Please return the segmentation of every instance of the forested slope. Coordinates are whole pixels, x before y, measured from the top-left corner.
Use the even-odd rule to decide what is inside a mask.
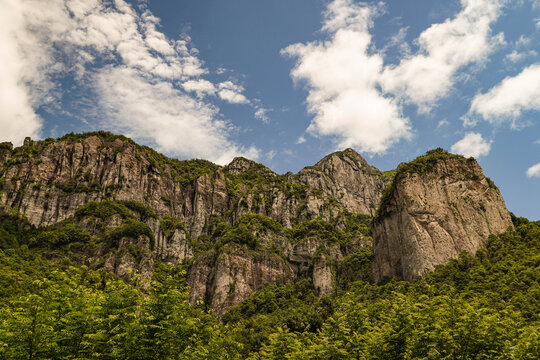
[[[123,282],[107,270],[75,265],[70,259],[46,260],[26,245],[13,245],[39,233],[16,212],[2,215],[1,238],[11,240],[11,245],[4,244],[0,254],[0,357],[8,359],[86,358],[165,359],[253,358],[258,359],[306,358],[323,359],[537,359],[540,355],[539,309],[540,305],[540,223],[514,217],[515,229],[489,239],[487,247],[474,255],[464,252],[459,258],[412,282],[397,281],[375,284],[370,279],[370,269],[364,265],[372,258],[368,250],[347,259],[364,277],[352,283],[347,282],[328,297],[317,297],[310,278],[291,283],[269,285],[227,311],[221,324],[201,308],[188,303],[185,276],[182,266],[157,265],[151,287],[145,292],[134,282]],[[347,279],[346,269],[340,273]]]

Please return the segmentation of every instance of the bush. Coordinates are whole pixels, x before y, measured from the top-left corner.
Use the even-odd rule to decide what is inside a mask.
[[[148,225],[144,223],[134,219],[126,219],[121,225],[114,229],[108,232],[104,235],[104,239],[108,241],[109,244],[116,247],[119,245],[119,241],[123,238],[126,237],[134,239],[138,239],[139,236],[144,235],[150,237],[150,246],[153,251],[155,243],[155,239],[153,234],[151,230]]]
[[[69,244],[73,243],[88,244],[91,240],[91,236],[89,233],[78,226],[73,224],[68,224],[56,230],[48,231],[43,232],[36,236],[35,240],[30,244],[33,246],[39,246],[48,245],[52,247],[58,247]]]

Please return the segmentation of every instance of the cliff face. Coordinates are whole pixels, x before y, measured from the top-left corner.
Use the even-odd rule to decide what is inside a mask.
[[[230,243],[218,250],[205,253],[196,259],[190,271],[188,282],[191,286],[189,301],[193,303],[204,301],[217,317],[221,317],[229,307],[237,304],[265,284],[281,281],[286,282],[294,279],[292,268],[288,262],[277,254],[266,251],[251,251],[237,244]]]
[[[383,198],[379,213],[373,221],[373,276],[376,281],[386,276],[410,280],[457,256],[463,250],[474,252],[485,245],[489,235],[504,232],[512,224],[510,216],[500,192],[492,182],[484,176],[481,168],[475,160],[438,151],[432,151],[410,163],[400,165],[393,181]]]
[[[369,165],[363,157],[350,148],[344,151],[331,154],[325,157],[314,166],[303,169],[297,175],[299,182],[320,190],[324,193],[331,194],[334,198],[338,199],[341,204],[351,212],[374,215],[379,203],[383,188],[384,187],[382,173],[377,169]]]
[[[332,294],[340,271],[354,282],[355,271],[344,271],[342,262],[371,245],[371,230],[373,234],[373,276],[377,281],[387,275],[409,280],[457,256],[461,250],[475,251],[485,245],[489,234],[505,231],[512,223],[500,193],[474,160],[436,151],[384,174],[370,165],[358,154],[350,149],[328,155],[315,165],[304,168],[297,174],[278,175],[262,165],[244,158],[236,158],[224,168],[203,160],[180,161],[166,157],[125,137],[100,132],[39,141],[25,140],[25,145],[14,149],[9,143],[0,143],[0,207],[21,212],[41,233],[30,245],[45,252],[60,248],[81,263],[104,267],[127,280],[137,275],[143,282],[151,279],[156,262],[187,263],[191,302],[203,301],[220,318],[229,306],[237,304],[266,283],[310,278],[318,295]],[[370,230],[370,221],[381,201],[380,207]]]
[[[327,219],[334,217],[343,209],[357,213],[372,214],[380,196],[382,185],[380,172],[370,166],[354,151],[348,150],[339,156],[334,154],[322,160],[317,167],[322,171],[306,168],[296,175],[284,176],[278,175],[261,165],[240,157],[224,168],[202,160],[180,161],[169,159],[148,148],[139,146],[128,139],[118,136],[89,135],[70,138],[35,142],[27,140],[26,145],[11,151],[6,143],[1,150],[3,188],[0,200],[28,217],[29,221],[36,226],[48,226],[64,220],[75,213],[76,209],[90,201],[109,199],[137,201],[153,208],[159,216],[172,216],[184,223],[193,238],[206,231],[210,215],[228,212],[231,223],[247,211],[271,217],[289,227],[292,216],[301,221],[320,217]]]
[[[105,267],[125,279],[138,275],[144,280],[150,279],[155,261],[178,263],[193,258],[189,274],[192,301],[205,300],[219,317],[230,305],[236,304],[265,283],[290,280],[300,276],[311,276],[320,294],[328,294],[333,290],[332,260],[341,258],[356,247],[369,242],[360,234],[345,248],[308,236],[300,236],[293,243],[285,230],[317,218],[337,225],[346,213],[373,214],[383,186],[382,175],[352,150],[331,154],[314,166],[304,169],[297,174],[278,175],[262,165],[243,158],[236,158],[229,165],[222,167],[203,160],[180,161],[168,158],[127,138],[106,133],[78,134],[71,134],[57,140],[34,141],[26,139],[24,146],[13,149],[9,143],[0,143],[0,202],[20,212],[35,226],[56,228],[71,224],[79,227],[93,236],[98,245],[92,248],[84,247],[84,258]],[[278,231],[254,235],[258,240],[257,246],[246,245],[236,238],[221,246],[223,234],[215,229],[215,218],[233,227],[247,214],[257,214],[271,219],[283,227]],[[331,247],[331,255],[313,258],[316,252]]]

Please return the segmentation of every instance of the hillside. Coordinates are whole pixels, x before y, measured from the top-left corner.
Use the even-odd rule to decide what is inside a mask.
[[[28,244],[50,257],[61,256],[66,253],[80,264],[91,262],[92,266],[102,266],[126,280],[136,275],[149,282],[156,261],[177,264],[189,261],[190,302],[204,301],[220,317],[229,305],[234,305],[265,284],[310,276],[321,294],[329,294],[333,288],[333,266],[330,261],[339,260],[371,242],[368,229],[370,217],[375,211],[384,183],[382,173],[369,165],[360,155],[350,149],[327,156],[314,166],[302,170],[297,174],[278,175],[262,165],[243,158],[236,158],[224,168],[203,160],[180,161],[168,158],[147,147],[140,146],[125,137],[101,133],[69,134],[57,140],[34,141],[26,139],[24,146],[14,149],[8,144],[3,144],[0,202],[25,216],[31,224],[47,231]]]
[[[3,287],[0,296],[0,356],[4,358],[277,358],[360,358],[364,359],[435,358],[538,358],[538,337],[540,224],[510,215],[498,190],[472,157],[468,159],[438,149],[384,174],[351,149],[333,153],[296,173],[278,174],[252,160],[237,158],[224,167],[202,160],[181,161],[167,157],[122,136],[99,132],[38,141],[26,140],[24,145],[14,149],[9,143],[0,144],[0,281]]]

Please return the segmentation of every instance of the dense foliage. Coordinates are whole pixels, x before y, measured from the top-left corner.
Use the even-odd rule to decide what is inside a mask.
[[[487,247],[474,254],[464,252],[456,259],[412,283],[390,280],[375,285],[370,278],[371,252],[370,247],[360,247],[336,264],[336,291],[330,297],[317,297],[310,278],[301,279],[296,282],[267,285],[227,312],[220,323],[199,306],[188,305],[184,266],[175,267],[157,264],[151,286],[142,291],[136,278],[126,283],[104,269],[78,265],[67,258],[58,257],[52,262],[41,257],[45,246],[60,248],[74,244],[90,244],[97,239],[73,222],[54,229],[35,229],[18,213],[3,208],[0,217],[0,358],[11,359],[242,359],[524,359],[540,359],[540,223],[514,217],[515,229],[489,239]],[[319,220],[303,223],[288,231],[270,218],[247,213],[232,226],[219,218],[214,218],[213,235],[198,241],[212,247],[221,246],[217,240],[236,242],[252,249],[264,248],[265,233],[279,234],[293,242],[312,237],[326,237],[330,243],[341,243],[343,234],[354,232],[369,236],[369,218],[346,213],[335,227]],[[117,215],[121,220],[118,232],[153,214],[135,203],[107,202],[102,204],[91,203],[77,213],[78,218],[100,222]],[[167,233],[184,227],[170,218],[162,218],[159,223]]]
[[[538,311],[540,307],[540,223],[527,223],[520,224],[515,230],[490,238],[487,249],[479,251],[475,256],[465,252],[457,259],[444,266],[440,266],[425,278],[414,283],[391,281],[385,284],[373,284],[363,281],[354,283],[351,291],[335,300],[336,311],[325,323],[317,334],[292,331],[285,326],[270,336],[269,341],[254,358],[337,359],[533,359],[540,358],[540,327]]]

